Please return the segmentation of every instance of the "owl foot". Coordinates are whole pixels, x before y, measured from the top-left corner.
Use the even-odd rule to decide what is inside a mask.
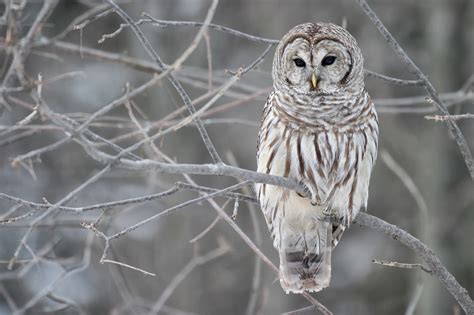
[[[324,216],[329,217],[335,217],[335,214],[328,209],[326,208],[326,209],[322,211],[324,212],[322,212]]]
[[[304,186],[304,192],[302,193],[297,192],[298,196],[299,196],[302,198],[310,198],[311,200],[311,205],[313,206],[322,207],[325,203],[325,201],[322,201],[320,197],[321,196],[318,196],[316,192],[311,189],[310,186],[306,185],[302,180],[299,184]]]
[[[311,200],[311,204],[312,206],[316,206],[320,207],[323,206],[323,202],[317,197],[312,197]]]
[[[300,196],[302,198],[307,198],[312,195],[310,188],[302,181],[300,181],[300,185],[304,186],[304,190],[303,193],[297,192],[298,196]]]
[[[341,224],[343,219],[343,218],[337,216],[337,214],[327,209],[325,209],[322,213],[323,217],[319,220],[329,222],[333,224]]]

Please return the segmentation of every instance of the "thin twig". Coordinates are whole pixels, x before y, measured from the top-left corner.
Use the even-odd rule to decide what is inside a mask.
[[[407,86],[422,86],[424,85],[424,81],[420,80],[405,80],[394,78],[384,75],[375,72],[370,70],[365,69],[365,74],[369,77],[380,79],[387,82],[398,85]]]
[[[262,261],[256,254],[255,258],[253,275],[250,294],[245,313],[247,315],[251,315],[256,314],[256,311],[260,293],[260,289],[262,278]],[[262,239],[262,235],[257,214],[258,210],[253,203],[249,203],[248,205],[253,229],[254,233],[255,245],[261,247],[263,242]],[[238,166],[237,160],[235,156],[232,152],[228,152],[227,158],[233,166]],[[250,190],[248,187],[244,187],[243,190],[245,194],[250,194]],[[233,213],[232,219],[236,220]],[[237,197],[236,201],[239,200]]]
[[[110,263],[114,264],[130,269],[141,272],[142,273],[146,275],[155,276],[156,276],[156,274],[149,272],[137,267],[132,266],[128,264],[121,262],[108,259],[101,259],[101,263]]]
[[[89,211],[107,209],[119,206],[123,206],[133,204],[140,204],[142,203],[160,199],[171,195],[179,191],[180,189],[177,185],[163,192],[149,195],[141,197],[130,198],[117,201],[97,204],[91,206],[79,207],[74,207],[60,206],[58,205],[55,207],[57,211],[61,211],[72,212],[78,214]],[[2,193],[0,193],[0,199],[4,199],[25,206],[27,206],[33,209],[33,211],[49,209],[52,206],[49,204],[41,204],[28,201]],[[8,219],[3,218],[1,223],[10,223],[18,221],[19,219],[10,218]],[[35,213],[28,213],[28,215],[23,216],[30,216]],[[8,222],[2,222],[7,220]]]
[[[92,158],[102,163],[116,162],[117,167],[133,170],[138,170],[155,171],[173,174],[184,174],[207,175],[229,176],[258,183],[264,183],[292,189],[304,194],[306,193],[306,190],[300,186],[298,181],[268,174],[255,172],[223,164],[218,165],[214,164],[172,164],[144,159],[140,161],[135,161],[120,157],[117,161],[113,156],[93,149],[88,152]]]
[[[310,305],[310,306],[305,307],[295,310],[283,313],[281,314],[284,315],[295,315],[305,313],[309,311],[311,311],[315,309],[315,307],[314,305]]]
[[[71,21],[67,27],[61,32],[52,38],[52,40],[58,40],[63,38],[67,36],[71,31],[84,29],[88,24],[98,19],[106,16],[112,12],[109,4],[103,4],[101,5],[95,6],[89,10],[80,15]]]
[[[205,264],[213,260],[218,258],[227,253],[229,250],[229,246],[222,241],[219,247],[211,251],[206,254],[201,256],[193,257],[183,269],[177,274],[163,291],[161,295],[157,300],[153,306],[149,314],[158,314],[161,309],[172,294],[183,280],[197,267]]]
[[[357,2],[383,36],[386,41],[408,69],[412,73],[420,80],[422,80],[425,89],[432,100],[435,107],[444,115],[450,116],[446,106],[439,96],[437,91],[427,77],[415,64],[404,51],[376,14],[370,7],[365,0],[356,0]],[[453,136],[455,138],[471,177],[474,181],[474,160],[468,145],[461,131],[456,123],[453,119],[448,119],[447,122],[450,132]]]
[[[159,213],[139,222],[112,235],[106,238],[112,240],[120,237],[142,226],[163,216],[171,213],[186,206],[221,195],[227,192],[230,192],[244,186],[250,183],[246,181],[209,194],[193,199],[187,201],[169,208]]]
[[[355,223],[365,226],[388,235],[394,239],[399,241],[406,246],[411,249],[427,264],[433,275],[437,277],[444,286],[458,302],[467,314],[474,314],[474,303],[470,297],[466,289],[460,285],[458,281],[454,277],[447,269],[440,260],[429,247],[407,232],[394,225],[388,223],[383,220],[368,214],[361,212],[355,217]]]
[[[103,0],[110,4],[114,9],[116,13],[120,15],[122,19],[127,22],[134,32],[143,46],[156,63],[161,70],[163,72],[167,71],[161,59],[142,32],[134,23],[132,19],[112,0]],[[198,116],[194,116],[197,127],[202,139],[212,158],[215,163],[220,163],[222,162],[205,128],[200,120]],[[170,71],[165,73],[169,81],[176,90],[187,107],[190,115],[194,115],[197,111],[192,104],[190,98],[181,85]],[[215,11],[217,4],[217,0],[214,0],[209,10],[203,25],[195,39],[196,45],[200,38],[209,24]],[[178,60],[182,61],[187,58],[187,54],[195,48],[189,45],[189,50],[186,50]]]
[[[190,240],[189,239],[189,243],[194,243],[201,239],[202,238],[207,234],[208,234],[213,227],[220,221],[220,217],[219,216],[215,216],[217,217],[201,232]],[[224,208],[224,205],[221,207]]]
[[[263,43],[275,45],[279,43],[279,40],[265,38],[249,34],[236,30],[223,26],[210,23],[208,26],[209,28],[243,38],[253,41]],[[184,26],[203,27],[204,23],[188,21],[173,21],[161,20],[154,18],[146,13],[141,14],[150,20],[144,22],[152,22],[156,26],[160,27],[173,26]]]
[[[220,221],[220,216],[216,216],[216,218],[211,222],[212,223],[201,232],[189,241],[190,243],[194,243],[201,239],[203,237],[208,233],[209,233],[212,228]],[[227,199],[221,207],[221,209],[225,209],[231,199]]]
[[[431,270],[418,263],[402,263],[394,261],[388,261],[375,259],[371,259],[373,263],[385,266],[401,268],[412,269],[419,268],[425,272],[429,274],[431,274]]]
[[[0,283],[0,293],[3,297],[10,310],[12,313],[16,311],[17,310],[17,306],[14,299],[12,297],[9,292],[10,291],[6,289],[4,285]]]
[[[382,150],[380,154],[382,159],[389,169],[393,171],[402,182],[410,193],[414,199],[421,214],[420,219],[420,226],[425,226],[429,218],[428,212],[428,208],[426,202],[417,186],[414,181],[411,177],[393,158],[386,150]],[[422,237],[425,242],[428,238],[427,231],[424,231]]]
[[[45,296],[51,293],[54,288],[58,282],[67,277],[71,277],[75,274],[84,270],[89,266],[91,260],[92,242],[93,238],[88,235],[85,245],[84,253],[82,258],[80,262],[76,265],[68,269],[64,269],[51,281],[47,285],[43,287],[26,303],[13,314],[16,315],[22,315],[29,309],[35,305]]]
[[[418,283],[415,288],[414,292],[405,312],[405,315],[413,315],[415,311],[417,305],[419,301],[424,288],[424,285],[420,283]]]
[[[35,226],[45,218],[55,211],[57,206],[59,206],[68,201],[81,191],[86,187],[96,181],[111,169],[109,164],[101,170],[95,174],[68,194],[55,204],[50,207],[44,212],[34,220],[30,223],[29,227],[21,239],[19,244],[10,260],[10,262],[7,267],[10,271],[17,260],[21,250],[26,243]]]
[[[44,309],[43,311],[47,313],[48,312],[54,313],[59,312],[65,310],[69,308],[73,308],[79,315],[84,315],[86,314],[84,310],[74,301],[70,299],[56,295],[51,292],[45,296],[47,297],[47,298],[55,302],[60,304],[60,305],[54,308],[53,307]]]
[[[238,215],[239,205],[239,200],[237,197],[234,201],[234,205],[233,210],[231,217],[234,220],[236,220]]]
[[[206,52],[208,68],[208,91],[212,91],[212,80],[213,78],[212,73],[213,69],[212,60],[212,50],[211,46],[210,37],[208,30],[206,30],[203,34],[206,46]]]
[[[467,119],[472,119],[474,118],[474,114],[470,113],[466,113],[466,114],[453,115],[445,116],[438,115],[430,116],[425,116],[424,118],[428,120],[433,120],[437,122],[442,122],[447,121],[450,119],[456,120]]]
[[[6,74],[3,79],[2,87],[8,86],[11,82],[12,77],[15,73],[19,74],[27,57],[29,54],[33,46],[33,42],[39,30],[50,15],[56,6],[59,0],[45,0],[41,9],[37,15],[32,25],[28,31],[24,38],[19,41],[15,52],[14,57],[8,70]]]

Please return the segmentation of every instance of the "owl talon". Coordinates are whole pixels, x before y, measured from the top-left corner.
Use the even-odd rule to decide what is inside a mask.
[[[322,212],[323,217],[319,219],[322,221],[325,221],[330,223],[333,224],[341,224],[341,222],[342,218],[338,217],[335,213],[330,213],[330,212],[326,210]]]
[[[336,215],[329,210],[327,209],[325,209],[322,213],[324,216],[329,217],[335,217]]]
[[[311,191],[307,185],[302,181],[299,183],[304,186],[304,190],[303,193],[298,193],[299,196],[303,198],[306,198],[312,195],[311,192]]]

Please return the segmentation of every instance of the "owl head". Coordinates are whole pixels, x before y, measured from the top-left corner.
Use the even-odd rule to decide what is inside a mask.
[[[273,65],[272,75],[275,89],[293,94],[316,95],[325,95],[347,90],[354,92],[363,89],[363,59],[362,54],[354,38],[342,27],[329,23],[305,23],[294,27],[281,40],[276,50]]]

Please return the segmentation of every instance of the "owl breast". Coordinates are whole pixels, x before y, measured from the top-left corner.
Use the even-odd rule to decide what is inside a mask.
[[[283,217],[299,225],[312,219],[330,215],[348,225],[361,208],[366,208],[370,175],[376,157],[378,132],[377,119],[373,106],[366,113],[366,119],[358,119],[357,124],[344,124],[344,126],[315,126],[290,121],[273,106],[271,97],[264,111],[259,139],[259,147],[257,158],[259,172],[295,179],[305,184],[309,190],[310,196],[302,196],[293,191],[275,186],[263,184],[256,185],[257,193],[271,233],[276,236],[275,229]]]

